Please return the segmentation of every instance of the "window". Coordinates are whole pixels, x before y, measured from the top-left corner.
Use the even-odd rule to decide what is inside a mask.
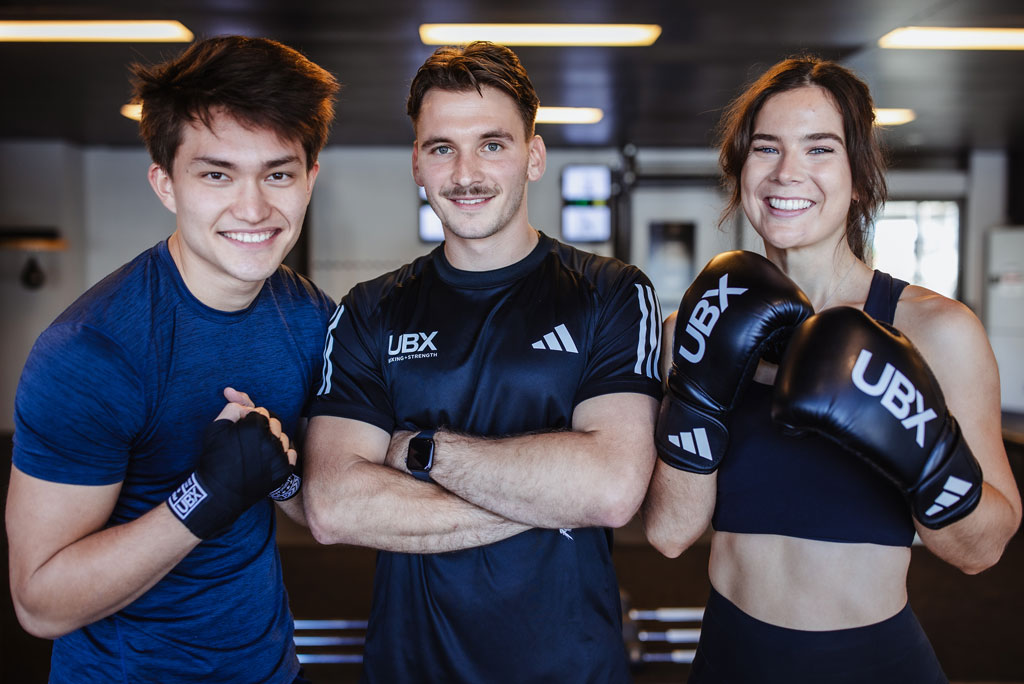
[[[873,243],[874,267],[913,284],[922,286],[951,298],[957,298],[959,286],[959,263],[960,207],[956,201],[890,201],[885,204],[876,221]]]

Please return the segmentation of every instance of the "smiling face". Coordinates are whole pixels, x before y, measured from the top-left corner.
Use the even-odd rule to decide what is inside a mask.
[[[538,136],[527,137],[520,113],[511,97],[496,89],[484,86],[480,95],[474,90],[464,91],[430,90],[425,96],[415,125],[417,138],[413,153],[413,175],[417,184],[423,186],[430,204],[441,220],[447,242],[483,241],[501,233],[526,234],[530,232],[525,200],[526,183],[540,178],[544,172],[545,154],[543,143]]]
[[[825,241],[833,245],[845,235],[846,221],[853,196],[851,171],[846,149],[842,116],[826,91],[818,86],[808,86],[775,94],[766,100],[756,118],[749,151],[741,173],[741,202],[746,215],[768,248],[785,249],[809,246]]]
[[[258,293],[263,281],[277,269],[298,238],[318,170],[317,163],[307,172],[305,153],[300,142],[282,140],[273,130],[245,127],[227,114],[214,112],[208,127],[199,123],[184,126],[171,174],[153,164],[148,179],[163,204],[176,215],[177,228],[169,242],[170,252],[189,290],[203,303],[220,310],[235,310],[247,306]]]

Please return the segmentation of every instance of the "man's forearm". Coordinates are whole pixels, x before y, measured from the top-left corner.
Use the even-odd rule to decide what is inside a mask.
[[[306,514],[311,530],[318,541],[326,544],[345,543],[404,553],[438,553],[486,545],[512,536],[526,530],[529,526],[513,522],[472,504],[433,484],[416,481],[410,475],[367,461],[350,465],[336,480],[322,473],[308,477],[305,492]]]
[[[631,482],[635,474],[623,470],[614,475],[614,464],[598,463],[587,453],[593,440],[583,432],[554,432],[493,440],[450,433],[440,433],[436,436],[437,454],[432,476],[441,486],[462,498],[497,514],[532,526],[550,528],[569,528],[593,526],[619,527],[632,516],[642,497],[630,502],[629,492],[635,489]]]
[[[566,528],[593,526],[619,527],[629,521],[642,502],[654,463],[653,424],[656,401],[642,395],[609,395],[590,400],[579,406],[574,417],[575,429],[494,439],[463,435],[441,430],[435,434],[435,459],[431,475],[436,482],[459,497],[501,516],[533,527]]]

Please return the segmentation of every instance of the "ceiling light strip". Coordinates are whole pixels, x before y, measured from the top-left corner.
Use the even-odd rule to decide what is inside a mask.
[[[600,108],[577,107],[538,107],[536,123],[541,124],[592,124],[601,121],[603,117],[603,112]]]
[[[598,108],[572,107],[538,107],[536,123],[555,124],[590,124],[600,122],[603,118],[603,111]],[[141,119],[142,104],[126,104],[121,107],[120,112],[125,117],[137,121]]]
[[[1024,50],[1024,28],[1003,28],[923,27],[911,26],[894,29],[879,40],[879,47],[893,49],[936,49],[959,50]]]
[[[429,45],[448,45],[465,44],[479,39],[505,45],[530,46],[648,46],[654,43],[661,34],[661,26],[649,24],[424,24],[419,27],[420,37],[423,43]]]
[[[0,42],[191,42],[194,38],[193,33],[178,21],[143,20],[145,21],[0,21]]]

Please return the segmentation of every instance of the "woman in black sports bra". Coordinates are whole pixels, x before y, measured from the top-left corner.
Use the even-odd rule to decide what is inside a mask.
[[[796,327],[779,367],[753,353],[735,393],[721,399],[706,388],[722,375],[701,367],[685,346],[704,334],[707,348],[741,347],[722,335],[751,334],[735,316],[750,316],[740,297],[758,289],[733,253],[722,262],[729,281],[711,287],[699,278],[665,325],[664,352],[668,389],[659,424],[659,459],[643,510],[648,540],[666,556],[677,557],[711,525],[713,530],[709,572],[712,586],[690,682],[946,682],[941,666],[907,602],[906,579],[914,533],[936,555],[967,573],[977,573],[996,563],[1021,519],[1021,503],[1001,439],[998,373],[985,330],[963,304],[872,270],[864,260],[873,216],[885,198],[884,166],[873,126],[873,105],[866,85],[849,70],[830,62],[801,57],[776,64],[733,103],[724,117],[720,160],[733,194],[726,215],[741,207],[763,241],[767,259],[792,282],[810,318]],[[728,437],[717,442],[706,437],[716,430]]]

